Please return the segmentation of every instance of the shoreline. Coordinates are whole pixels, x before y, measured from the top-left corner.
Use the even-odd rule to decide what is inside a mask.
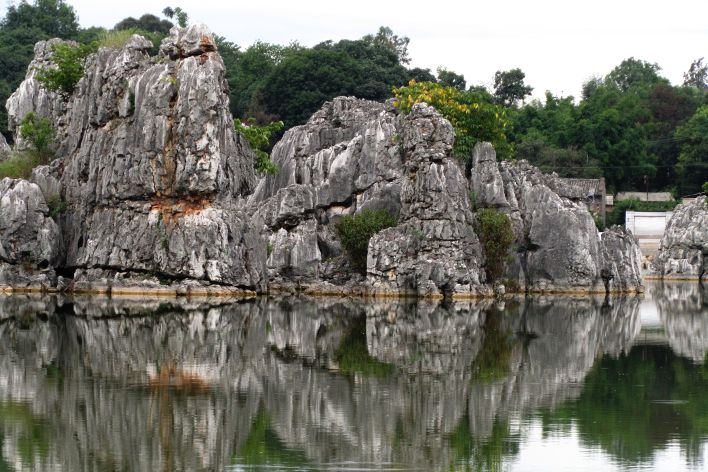
[[[0,287],[0,296],[31,294],[40,295],[96,296],[102,298],[112,298],[179,299],[232,299],[236,300],[256,298],[262,296],[307,296],[317,298],[353,298],[376,301],[394,300],[449,301],[462,301],[508,299],[547,296],[561,297],[565,296],[578,297],[594,297],[608,295],[616,296],[629,295],[639,295],[645,292],[644,287],[628,289],[613,289],[607,292],[603,289],[558,289],[518,291],[511,291],[498,295],[491,291],[471,293],[456,293],[446,296],[439,294],[422,295],[412,292],[392,292],[370,291],[363,288],[341,288],[317,289],[306,287],[290,287],[278,286],[262,292],[239,289],[229,289],[185,290],[181,288],[172,288],[142,287],[134,286],[122,288],[99,287],[90,289],[84,288],[76,290],[60,290],[56,288],[38,287]],[[698,278],[664,279],[648,277],[644,279],[652,282],[664,280],[687,282],[698,281]]]

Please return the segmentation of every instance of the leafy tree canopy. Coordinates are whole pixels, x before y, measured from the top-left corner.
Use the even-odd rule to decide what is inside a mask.
[[[518,68],[507,71],[496,71],[494,78],[494,96],[496,103],[508,107],[512,107],[532,93],[533,88],[524,84],[525,73]]]

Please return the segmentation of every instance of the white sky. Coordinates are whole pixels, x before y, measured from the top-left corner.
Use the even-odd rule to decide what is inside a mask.
[[[379,26],[389,26],[397,35],[410,37],[409,55],[412,59],[411,66],[436,69],[439,65],[465,75],[468,85],[481,84],[491,88],[494,72],[519,67],[526,73],[526,83],[534,87],[534,97],[542,97],[546,89],[558,95],[579,97],[582,83],[593,75],[604,75],[624,59],[632,56],[661,65],[663,75],[676,85],[682,83],[682,76],[695,58],[708,57],[708,0],[643,1],[629,0],[550,0],[462,1],[438,0],[416,1],[356,0],[352,1],[322,0],[217,1],[211,0],[125,0],[114,2],[79,0],[67,0],[77,11],[81,25],[110,27],[127,16],[140,17],[144,12],[158,15],[166,5],[179,6],[189,13],[191,22],[204,22],[216,33],[244,47],[258,40],[282,44],[295,40],[304,45],[311,46],[325,40],[354,39],[377,31]],[[0,0],[5,8],[11,1]]]

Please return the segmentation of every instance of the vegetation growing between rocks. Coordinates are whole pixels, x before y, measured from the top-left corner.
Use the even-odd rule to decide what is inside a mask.
[[[367,263],[368,245],[370,239],[373,235],[386,228],[392,227],[396,225],[396,219],[386,210],[365,210],[353,216],[344,216],[337,225],[337,232],[341,240],[342,244],[352,263],[353,268],[358,271],[365,272]]]
[[[44,85],[48,90],[56,92],[66,99],[72,94],[78,82],[84,74],[84,69],[85,61],[89,54],[95,51],[94,45],[78,44],[80,45],[62,44],[57,44],[52,46],[52,50],[53,54],[51,59],[55,66],[51,66],[38,69],[36,77],[38,81]]]
[[[418,83],[411,79],[407,87],[394,88],[395,104],[403,113],[409,113],[414,104],[424,102],[435,107],[453,126],[455,130],[455,138],[453,154],[461,160],[468,161],[471,157],[474,146],[477,142],[487,141],[492,143],[500,160],[512,157],[512,148],[506,138],[506,130],[510,125],[504,108],[488,102],[484,94],[474,91],[465,91],[455,87],[429,82]]]
[[[266,150],[271,144],[271,140],[275,134],[281,130],[284,125],[282,121],[276,121],[264,126],[257,126],[255,118],[248,119],[247,124],[243,124],[239,119],[234,119],[234,125],[236,129],[248,142],[256,155],[255,170],[260,173],[265,174],[276,174],[279,170],[278,166],[271,161]]]
[[[510,221],[507,215],[491,208],[480,209],[476,214],[475,225],[475,230],[484,250],[485,258],[485,267],[489,282],[496,282],[504,273],[505,265],[509,258],[509,251],[514,239]]]
[[[31,151],[35,156],[40,164],[47,164],[53,155],[51,147],[55,137],[55,132],[48,118],[44,117],[40,118],[33,112],[29,112],[23,119],[20,125],[19,132],[20,136],[29,143],[31,147]]]

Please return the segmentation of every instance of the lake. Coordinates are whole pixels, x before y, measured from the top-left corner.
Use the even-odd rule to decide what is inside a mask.
[[[695,283],[649,283],[643,296],[611,297],[536,297],[516,300],[452,303],[267,297],[236,302],[213,300],[153,300],[19,296],[0,297],[0,471],[397,471],[500,470],[523,471],[702,470],[708,467],[708,365],[708,290]]]

